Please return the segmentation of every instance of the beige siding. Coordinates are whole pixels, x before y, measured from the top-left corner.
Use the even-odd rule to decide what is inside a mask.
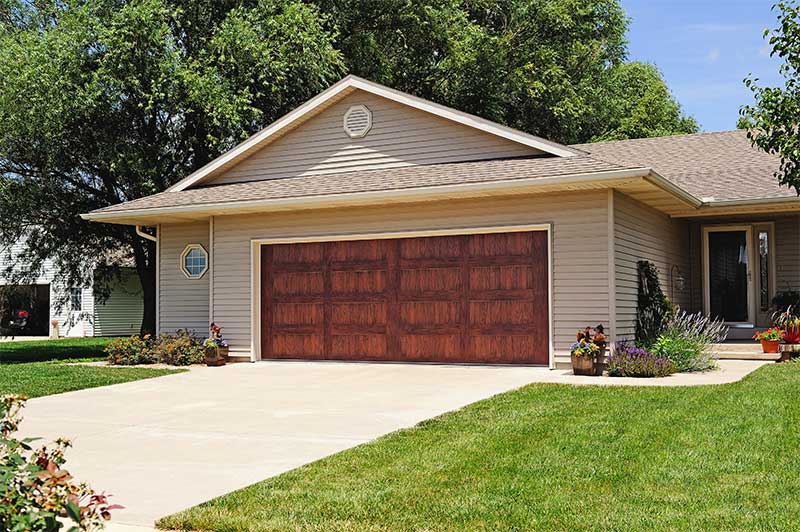
[[[608,233],[607,193],[602,191],[577,194],[561,194],[495,199],[457,201],[412,205],[341,210],[309,211],[304,213],[231,216],[219,216],[214,218],[214,320],[223,327],[234,355],[251,355],[251,240],[257,239],[317,237],[331,235],[433,230],[509,225],[546,224],[552,223],[555,343],[558,363],[568,361],[568,349],[576,330],[589,324],[609,323],[608,265]]]
[[[188,279],[180,270],[180,256],[187,244],[200,244],[209,251],[209,227],[207,222],[200,223],[166,224],[160,226],[159,241],[160,248],[159,279],[159,332],[173,333],[178,329],[188,329],[198,335],[206,334],[209,323],[209,273],[198,279]]]
[[[287,177],[302,175],[334,173],[358,170],[398,167],[423,164],[531,155],[541,153],[535,149],[497,137],[362,91],[357,91],[209,182],[215,184]],[[348,108],[355,104],[364,104],[371,110],[373,118],[372,129],[364,138],[352,139],[343,131],[343,117]]]
[[[96,302],[94,309],[94,336],[127,336],[139,333],[143,314],[143,302],[141,284],[135,270],[126,268],[123,272],[119,283],[114,285],[108,299],[104,302]]]
[[[800,290],[800,216],[789,216],[775,219],[775,237],[776,291]]]
[[[689,227],[687,222],[673,219],[621,193],[614,193],[614,250],[616,297],[616,325],[615,330],[617,338],[632,338],[635,331],[638,283],[637,266],[638,260],[647,260],[654,263],[658,268],[663,290],[672,302],[684,308],[689,308],[691,304],[690,278]],[[683,290],[672,286],[673,277],[677,277],[678,269],[686,280]]]

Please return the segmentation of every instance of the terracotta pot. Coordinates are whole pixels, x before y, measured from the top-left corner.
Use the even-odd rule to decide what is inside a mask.
[[[227,347],[207,347],[205,357],[205,362],[207,366],[222,366],[226,364],[228,356],[229,348]]]
[[[800,343],[800,327],[794,326],[790,327],[787,327],[785,332],[784,341],[789,344],[796,344]]]
[[[760,341],[763,353],[778,353],[780,345],[780,340],[762,340]]]
[[[594,357],[578,356],[572,354],[571,357],[573,371],[574,375],[595,375],[594,362]]]

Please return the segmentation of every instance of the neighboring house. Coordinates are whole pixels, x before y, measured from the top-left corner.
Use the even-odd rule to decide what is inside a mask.
[[[773,175],[779,160],[751,148],[743,131],[564,146],[350,76],[162,193],[88,213],[85,218],[101,222],[158,227],[158,329],[165,332],[187,327],[202,332],[212,320],[223,327],[233,355],[249,360],[280,358],[502,363],[567,364],[576,329],[603,323],[614,340],[633,336],[637,302],[637,260],[650,260],[658,266],[665,293],[682,308],[721,316],[743,336],[768,323],[771,296],[778,290],[800,287],[800,203],[793,191],[779,187]]]
[[[101,336],[116,336],[137,334],[140,329],[143,311],[143,303],[140,281],[133,268],[123,268],[120,282],[115,284],[108,299],[103,302],[96,297],[92,286],[80,287],[66,287],[56,282],[54,266],[50,261],[46,261],[41,275],[30,284],[22,285],[12,285],[1,275],[8,265],[16,263],[23,248],[23,242],[19,241],[9,249],[0,249],[0,336],[11,333],[7,328],[10,311],[22,309],[30,313],[29,324],[23,334],[33,336],[50,336],[53,332],[51,321],[58,321],[58,335],[68,337]]]

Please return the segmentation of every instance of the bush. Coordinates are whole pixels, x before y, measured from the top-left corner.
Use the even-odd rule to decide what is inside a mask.
[[[712,350],[712,344],[723,341],[727,335],[727,329],[721,321],[708,318],[700,313],[692,314],[681,311],[669,320],[664,330],[652,347],[652,351],[656,356],[669,358],[678,372],[703,371],[716,368],[716,363]]]
[[[674,314],[674,308],[662,290],[657,267],[653,263],[646,261],[638,261],[637,266],[638,278],[637,315],[635,335],[637,345],[649,347],[653,344],[664,329],[666,324]]]
[[[106,348],[109,363],[116,365],[131,365],[160,363],[178,366],[183,366],[202,363],[204,359],[205,349],[199,340],[185,330],[178,330],[175,336],[163,333],[154,340],[148,335],[143,337],[136,336],[116,339],[110,343]]]
[[[153,353],[155,358],[161,363],[179,366],[203,363],[205,355],[205,349],[198,339],[185,330],[178,330],[175,336],[164,333],[159,335],[153,347]]]
[[[70,445],[69,441],[60,439],[49,445],[35,449],[30,445],[34,439],[16,439],[15,434],[21,421],[21,410],[26,399],[20,396],[7,395],[0,397],[0,531],[58,532],[66,525],[58,520],[67,521],[71,531],[92,531],[101,529],[110,516],[110,511],[120,507],[109,505],[105,495],[93,492],[86,484],[76,484],[70,475],[63,467],[65,463],[64,452]]]
[[[624,343],[618,343],[613,352],[607,359],[609,376],[632,377],[665,377],[676,372],[675,366],[668,358],[655,355],[645,349]]]
[[[149,335],[143,337],[135,336],[114,339],[106,346],[105,351],[108,356],[109,363],[115,365],[128,365],[151,364],[157,361],[152,350],[152,341]]]

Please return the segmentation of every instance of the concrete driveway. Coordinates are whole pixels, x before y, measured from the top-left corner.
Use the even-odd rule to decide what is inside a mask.
[[[68,453],[68,469],[80,480],[88,481],[95,489],[113,494],[113,502],[127,507],[114,513],[113,524],[150,525],[158,518],[418,422],[541,378],[549,371],[543,368],[306,362],[263,362],[215,368],[198,368],[187,373],[34,399],[27,404],[23,432],[51,439],[60,436],[71,438],[74,446]]]

